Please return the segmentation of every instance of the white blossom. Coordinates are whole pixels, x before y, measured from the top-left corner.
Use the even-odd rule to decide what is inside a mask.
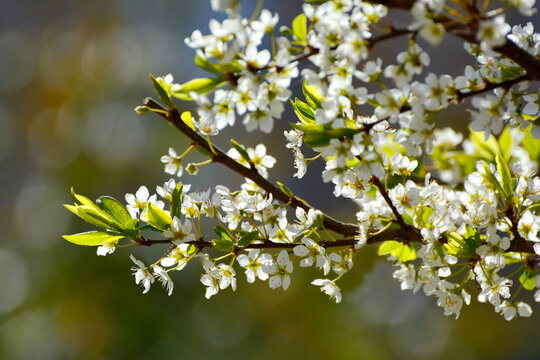
[[[287,290],[290,285],[290,275],[293,270],[293,265],[289,258],[288,254],[286,250],[282,250],[278,255],[277,259],[270,263],[263,264],[263,271],[269,274],[269,284],[272,289],[283,287],[283,290]]]
[[[312,283],[312,284],[317,286],[321,286],[321,291],[325,293],[330,296],[330,298],[335,300],[337,304],[338,303],[341,302],[342,297],[341,292],[339,288],[335,283],[336,282],[326,279],[315,279]]]
[[[155,265],[153,268],[155,277],[160,281],[167,290],[169,296],[171,295],[173,290],[174,284],[172,280],[169,276],[166,270],[165,270],[161,267],[159,265]]]
[[[132,255],[130,255],[131,260],[134,262],[137,267],[132,268],[135,278],[136,284],[139,284],[144,287],[143,294],[147,293],[150,289],[152,283],[154,283],[154,277],[142,261],[138,260]]]
[[[161,162],[165,164],[164,169],[165,173],[178,176],[178,177],[182,176],[183,169],[182,166],[181,158],[171,146],[168,151],[168,155],[163,155],[160,159]]]

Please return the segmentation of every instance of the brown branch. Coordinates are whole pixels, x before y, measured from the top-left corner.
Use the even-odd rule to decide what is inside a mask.
[[[520,47],[511,40],[507,38],[504,44],[499,46],[495,46],[492,50],[512,60],[526,70],[529,80],[540,80],[540,60],[536,58],[525,50]],[[477,40],[474,25],[462,23],[456,25],[455,21],[450,21],[446,16],[442,15],[436,21],[444,25],[447,32],[452,35],[465,41],[470,43],[479,44],[479,41]]]
[[[540,81],[540,60],[535,57],[520,47],[511,40],[507,38],[504,44],[493,48],[494,51],[512,60],[525,69],[531,80]],[[444,15],[439,15],[435,21],[439,22],[444,25],[447,32],[465,41],[472,43],[479,44],[475,34],[476,29],[472,28],[472,24],[458,23],[457,25],[455,20],[451,19]],[[381,4],[391,8],[406,10],[410,10],[414,4],[416,0],[370,0],[370,3]]]
[[[517,45],[511,40],[507,38],[504,44],[500,46],[495,46],[492,50],[512,60],[523,68],[527,73],[529,80],[540,81],[540,60],[537,59],[532,55]],[[463,27],[447,29],[450,34],[470,43],[479,44],[479,43],[475,36],[474,32],[470,29],[463,30]]]
[[[228,156],[224,152],[212,144],[213,152],[206,140],[182,121],[179,112],[174,108],[168,111],[151,98],[146,98],[143,103],[151,109],[160,111],[157,113],[174,126],[184,134],[196,145],[204,149],[207,153],[211,154],[211,160],[224,165],[240,175],[253,181],[259,186],[272,195],[274,199],[286,204],[293,208],[300,207],[307,211],[312,208],[302,201],[294,197],[289,197],[280,189],[261,176],[255,169],[247,168]],[[400,228],[396,230],[392,229],[371,237],[368,239],[368,243],[376,243],[388,240],[394,240],[406,243],[413,242],[421,242],[422,240],[419,230],[405,224],[400,214],[399,219],[401,219]],[[348,237],[352,237],[358,234],[358,226],[354,224],[344,223],[334,219],[323,213],[323,223],[325,228]],[[347,246],[353,246],[355,239],[345,239],[334,242],[326,242],[326,247]],[[252,244],[253,248],[265,248],[265,246],[274,248],[285,247],[293,247],[297,244],[266,243],[264,244]],[[152,240],[146,240],[136,244],[147,246],[153,244]],[[211,242],[199,241],[195,243],[205,247],[211,246]],[[158,243],[171,243],[171,240],[154,240]]]
[[[398,239],[404,239],[403,243],[416,242],[422,242],[423,238],[419,229],[411,225],[406,224],[401,214],[400,214],[389,196],[387,191],[383,185],[377,177],[373,176],[370,179],[370,181],[378,190],[390,208],[396,218],[397,224],[401,227],[397,229],[395,234],[391,234]],[[388,238],[389,233],[387,235],[385,231],[380,235],[387,240],[393,240]],[[371,239],[372,242],[377,240]]]
[[[398,9],[409,10],[414,4],[416,0],[369,0],[368,2],[376,4],[380,4],[388,7],[389,8],[394,8]]]
[[[536,58],[525,50],[520,47],[511,40],[507,38],[504,44],[499,46],[495,46],[492,50],[512,60],[523,68],[527,73],[529,80],[540,81],[540,60]],[[476,39],[475,30],[465,24],[461,24],[457,27],[455,24],[447,25],[449,24],[445,18],[441,17],[442,20],[437,20],[444,25],[448,33],[469,43],[479,44],[479,41]]]
[[[375,44],[404,35],[414,35],[418,32],[416,30],[400,29],[396,29],[392,28],[390,32],[379,35],[369,39],[367,39],[367,47],[372,48]],[[291,63],[298,62],[306,60],[320,52],[320,49],[312,47],[308,45],[306,48],[309,52],[305,52],[297,56],[291,60]],[[267,70],[273,66],[269,64],[261,68],[255,69],[253,71]],[[338,46],[334,46],[329,49],[332,50],[336,50]]]
[[[517,45],[513,42],[507,38],[505,44],[493,48],[493,50],[507,57],[515,62],[525,69],[532,80],[540,81],[540,61],[532,55]]]
[[[398,223],[401,228],[405,228],[407,225],[404,220],[401,214],[400,214],[390,198],[388,194],[388,193],[383,185],[380,181],[378,177],[373,176],[370,178],[370,182],[377,188],[379,192],[382,196],[396,218],[397,223]]]
[[[294,197],[290,197],[277,187],[265,179],[253,168],[247,168],[237,162],[215,146],[211,148],[206,140],[183,122],[175,107],[168,111],[150,98],[144,99],[144,105],[155,110],[159,110],[158,114],[191,139],[193,143],[211,154],[211,160],[224,165],[244,177],[253,181],[277,200],[287,204],[294,209],[300,207],[307,211],[312,208],[304,202]],[[517,78],[496,83],[486,83],[484,88],[465,93],[458,91],[455,96],[458,101],[501,87],[507,88],[522,81],[540,79],[540,70],[539,61],[509,40],[506,44],[494,49],[524,67],[528,73]],[[368,239],[370,244],[388,240],[397,240],[405,243],[423,241],[419,230],[412,226],[406,224],[392,202],[383,186],[378,178],[372,178],[372,182],[379,190],[381,194],[390,207],[400,228],[385,231]],[[355,236],[359,230],[357,225],[341,222],[323,213],[323,224],[328,229],[345,236]],[[377,43],[403,35],[417,33],[405,29],[399,30],[393,29],[390,33],[384,34],[369,40],[370,47]],[[371,2],[402,9],[410,9],[414,0],[383,0]],[[515,251],[534,252],[530,242],[515,236],[518,241],[514,241],[510,250]],[[461,27],[447,24],[447,30],[466,41],[474,42],[474,36],[460,31]],[[261,244],[251,244],[248,248],[292,248],[298,244],[267,243]],[[323,242],[324,247],[351,246],[355,243],[355,239],[344,239],[333,242]],[[170,243],[170,240],[148,240],[144,239],[136,244],[147,246],[160,243]],[[318,49],[310,48],[310,52],[298,56],[295,61],[304,60],[318,53]],[[199,240],[192,243],[197,246],[204,247],[213,246],[208,242]],[[387,119],[383,119],[367,126],[367,133],[375,124]],[[411,109],[405,105],[399,112],[404,112]]]
[[[406,244],[413,243],[423,243],[423,239],[419,230],[411,226],[407,226],[407,228],[393,228],[372,236],[368,238],[366,243],[372,245],[392,240],[401,242]],[[515,252],[534,254],[534,242],[524,239],[517,231],[517,237],[512,229],[515,237],[511,244],[510,248],[505,251],[506,253]],[[241,249],[236,248],[236,251],[240,250],[257,249],[291,249],[303,243],[279,243],[269,242],[265,239],[261,239],[264,243],[251,244]],[[345,238],[334,241],[324,241],[318,244],[324,248],[347,247],[352,247],[356,244],[358,240],[354,238]],[[149,246],[161,244],[173,244],[172,239],[162,239],[156,240],[144,239],[134,244],[141,246]],[[192,245],[200,249],[214,247],[211,242],[200,240],[185,242]],[[446,243],[446,235],[442,234],[438,242],[442,244]]]
[[[458,102],[462,101],[463,99],[493,90],[500,87],[507,89],[516,84],[525,81],[532,80],[528,74],[526,75],[522,75],[516,78],[499,82],[486,82],[483,88],[477,90],[466,92],[458,91],[456,95]]]
[[[273,198],[283,203],[288,204],[294,209],[300,207],[307,211],[313,208],[294,197],[288,197],[283,191],[260,175],[255,169],[248,168],[240,164],[214,145],[212,145],[212,150],[205,138],[200,135],[183,122],[178,111],[174,108],[168,111],[151,98],[146,98],[142,103],[151,109],[160,111],[157,113],[165,119],[190,139],[196,146],[200,147],[210,154],[210,158],[214,162],[222,164],[242,176],[251,180],[267,192],[273,196]],[[354,224],[344,223],[337,220],[327,215],[323,215],[323,223],[325,228],[348,237],[356,235],[358,231],[358,227]]]
[[[239,250],[246,249],[291,249],[299,245],[303,245],[303,243],[283,243],[265,242],[261,243],[251,244]],[[327,248],[347,246],[353,246],[358,241],[353,238],[348,239],[343,239],[330,242],[323,242],[318,245]],[[187,243],[195,246],[201,248],[211,247],[213,246],[211,242],[203,241],[191,241]]]
[[[460,91],[456,91],[454,97],[448,101],[445,105],[449,105],[451,102],[456,100],[460,102],[464,99],[484,93],[495,89],[500,87],[506,89],[507,89],[514,85],[523,81],[528,81],[532,79],[528,75],[522,75],[516,78],[499,82],[488,82],[484,83],[484,87],[480,89],[475,90],[467,92]],[[389,121],[390,117],[379,119],[371,123],[363,124],[359,129],[367,135],[377,125],[385,121]],[[411,110],[411,107],[407,104],[399,108],[399,113],[403,113],[407,111]]]
[[[397,29],[391,28],[391,31],[388,33],[382,34],[372,38],[368,40],[369,42],[369,47],[373,47],[375,44],[404,35],[409,35],[414,36],[418,33],[417,32],[416,30],[401,29]]]
[[[242,176],[251,180],[266,191],[272,194],[275,199],[293,208],[300,207],[307,211],[312,208],[304,202],[294,197],[289,197],[277,187],[264,178],[254,169],[248,168],[235,161],[214,145],[212,150],[206,140],[182,121],[177,110],[173,108],[167,112],[163,107],[150,98],[144,99],[144,105],[154,110],[159,110],[158,114],[164,118],[189,138],[197,146],[202,148],[211,155],[212,161],[220,163]],[[399,241],[405,243],[424,241],[418,229],[405,223],[402,217],[396,209],[379,179],[375,178],[373,184],[377,187],[393,211],[400,228],[387,230],[381,233],[368,238],[367,243],[374,244],[389,240]],[[358,232],[358,225],[341,222],[323,213],[323,223],[326,228],[347,237],[354,237]],[[517,230],[513,231],[515,238],[507,252],[521,252],[534,253],[533,242],[523,239]],[[267,242],[263,244],[252,244],[246,249],[279,248],[291,248],[300,244],[284,243],[271,243]],[[357,241],[353,238],[321,243],[325,247],[351,246]],[[136,245],[147,246],[158,244],[172,244],[171,239],[154,240],[142,239]],[[197,246],[206,247],[213,246],[210,242],[198,240],[192,243]]]
[[[375,244],[390,240],[402,241],[406,243],[411,242],[421,242],[422,239],[419,233],[405,240],[405,236],[410,236],[410,234],[405,232],[400,228],[395,229],[389,229],[379,234],[369,237],[366,244]],[[279,243],[269,242],[264,239],[258,239],[264,242],[262,243],[253,243],[239,250],[250,249],[291,249],[304,243]],[[333,241],[323,241],[317,245],[321,246],[325,248],[344,247],[350,247],[355,245],[358,240],[354,238],[346,238]],[[136,243],[136,245],[143,246],[149,246],[161,244],[171,244],[173,243],[171,239],[162,239],[156,240],[144,239]],[[212,243],[204,240],[194,240],[185,243],[200,248],[206,248],[213,247]]]
[[[506,251],[511,252],[523,252],[535,254],[534,247],[534,243],[523,238],[519,232],[518,225],[519,221],[515,212],[513,206],[510,205],[506,211],[505,214],[511,223],[511,231],[514,236],[509,249]]]

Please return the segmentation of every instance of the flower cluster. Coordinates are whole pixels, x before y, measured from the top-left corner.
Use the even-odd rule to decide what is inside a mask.
[[[147,293],[157,278],[171,295],[174,286],[171,274],[197,259],[202,268],[201,280],[208,298],[228,288],[237,289],[237,273],[244,272],[247,282],[268,281],[270,289],[289,289],[295,265],[318,268],[324,276],[311,282],[338,303],[342,298],[338,280],[353,267],[353,254],[369,244],[381,243],[377,252],[396,266],[393,275],[404,288],[435,297],[444,314],[457,317],[473,297],[489,305],[506,319],[531,316],[532,308],[518,296],[522,290],[535,291],[534,298],[540,302],[540,178],[536,175],[540,158],[540,128],[535,124],[540,112],[540,94],[536,81],[540,80],[540,36],[531,25],[508,25],[503,9],[486,12],[473,3],[452,8],[446,1],[418,0],[399,4],[410,11],[414,22],[402,29],[392,26],[387,6],[356,0],[331,0],[304,6],[291,25],[278,28],[279,16],[259,7],[249,19],[241,17],[239,1],[212,0],[212,9],[227,13],[223,21],[211,19],[209,35],[196,30],[184,42],[196,52],[195,64],[212,75],[178,84],[171,75],[151,79],[164,108],[151,98],[135,111],[157,113],[190,138],[191,144],[180,156],[172,147],[161,159],[165,173],[179,177],[197,173],[199,167],[218,162],[246,178],[237,191],[218,184],[213,191],[196,191],[172,178],[152,194],[145,185],[125,197],[127,205],[107,196],[95,201],[73,193],[79,203],[66,207],[87,222],[106,230],[64,236],[75,244],[98,246],[97,255],[112,254],[123,237],[133,246],[172,245],[162,257],[149,266],[133,257],[135,280]],[[262,143],[252,148],[231,140],[232,148],[226,153],[211,143],[211,137],[240,120],[248,132],[258,130],[270,134],[292,96],[291,87],[295,78],[301,78],[302,94],[290,102],[298,120],[285,133],[284,145],[293,151],[297,179],[302,179],[313,161],[323,162],[322,181],[333,184],[333,196],[353,200],[359,206],[354,224],[343,223],[308,205],[282,183],[272,184],[267,177],[277,161]],[[432,60],[416,40],[419,36],[435,47],[447,35],[462,39],[472,61],[459,76],[424,72]],[[437,125],[438,114],[470,98],[470,135]],[[408,40],[397,52],[396,60],[373,58],[371,51],[379,42],[408,35]],[[534,1],[508,1],[526,17],[535,13]],[[196,116],[178,110],[173,99],[195,102]],[[184,160],[194,148],[208,158],[207,162],[183,164]],[[214,237],[200,227],[203,216],[215,222]],[[210,247],[221,253],[211,257]],[[156,239],[150,239],[146,232],[154,232]]]

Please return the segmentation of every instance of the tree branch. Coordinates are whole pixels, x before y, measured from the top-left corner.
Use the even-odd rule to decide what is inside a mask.
[[[518,225],[519,221],[515,212],[513,206],[509,206],[506,211],[505,214],[511,223],[511,231],[514,236],[509,249],[506,251],[521,252],[525,252],[535,254],[534,247],[534,243],[523,238],[519,232]]]
[[[289,197],[280,189],[261,176],[255,169],[247,168],[228,156],[216,146],[212,144],[213,152],[206,140],[182,121],[179,112],[174,108],[168,111],[151,98],[146,98],[143,102],[145,106],[160,112],[156,112],[188,137],[197,146],[203,148],[206,152],[211,154],[211,160],[224,165],[240,175],[253,181],[267,192],[273,195],[274,199],[286,204],[294,209],[300,207],[307,211],[312,208],[304,202],[294,197]],[[379,234],[367,238],[367,244],[373,244],[391,240],[399,241],[404,243],[417,242],[423,242],[420,230],[405,223],[402,217],[392,203],[380,180],[371,181],[379,190],[391,208],[401,228],[395,229],[389,229]],[[326,229],[331,230],[346,237],[353,237],[358,234],[358,225],[341,222],[323,213],[323,223]],[[523,239],[518,233],[507,252],[521,252],[534,253],[533,242]],[[291,248],[301,244],[287,243],[272,243],[267,242],[262,244],[251,244],[245,249],[280,248]],[[356,241],[354,237],[330,242],[322,242],[321,246],[328,247],[353,246]],[[155,240],[142,239],[137,245],[148,246],[156,244],[172,244],[171,239]],[[211,247],[213,243],[199,240],[188,243],[201,247]]]
[[[390,240],[400,240],[403,242],[421,242],[422,240],[421,236],[414,236],[404,241],[406,235],[403,230],[404,229],[399,228],[395,229],[389,229],[379,234],[372,236],[367,240],[367,244],[375,244]],[[277,243],[264,241],[267,239],[259,239],[264,242],[262,243],[251,244],[241,249],[290,249],[303,244],[301,243]],[[321,246],[325,248],[344,247],[353,247],[357,241],[355,238],[345,238],[332,241],[323,241],[317,245]],[[137,245],[142,246],[149,246],[161,244],[173,244],[172,239],[161,239],[157,240],[143,239],[135,244]],[[185,243],[201,248],[213,247],[213,243],[199,239],[187,242]]]
[[[540,81],[540,60],[536,58],[532,55],[507,38],[503,45],[494,47],[493,51],[505,56],[518,64],[526,70],[531,80]],[[475,34],[475,30],[468,24],[463,23],[456,25],[455,20],[452,20],[445,16],[441,16],[434,20],[444,25],[447,32],[467,42],[478,44]],[[370,0],[369,2],[377,4],[381,4],[391,8],[406,10],[410,10],[417,0]]]
[[[530,76],[528,74],[522,75],[516,78],[499,82],[486,82],[483,88],[476,90],[470,91],[468,92],[458,91],[456,95],[458,102],[462,101],[463,99],[493,90],[500,87],[506,89],[507,89],[516,84],[525,81],[531,80]]]
[[[396,29],[392,28],[390,32],[379,35],[369,39],[367,39],[368,48],[372,48],[375,44],[404,35],[413,35],[417,33],[417,30],[400,29]],[[299,62],[308,59],[312,56],[318,54],[320,50],[316,48],[308,46],[306,47],[309,51],[307,53],[303,53],[295,57],[291,62]],[[269,64],[264,67],[255,70],[266,70],[272,66]],[[336,50],[338,46],[330,47],[330,50]]]
[[[506,44],[500,46],[494,47],[493,50],[509,58],[521,66],[525,69],[532,80],[540,81],[540,61],[532,55],[517,45],[513,42],[507,38]]]
[[[145,106],[158,111],[158,114],[165,119],[185,135],[197,146],[202,148],[211,155],[211,161],[222,164],[242,176],[251,180],[267,192],[273,196],[273,198],[283,203],[288,204],[294,209],[300,207],[307,211],[313,208],[294,197],[288,197],[283,191],[260,175],[255,169],[248,168],[240,164],[214,145],[210,148],[208,142],[200,135],[183,122],[178,111],[174,108],[167,111],[151,98],[146,98],[143,102]],[[344,223],[337,220],[327,215],[323,214],[324,219],[323,223],[325,228],[348,237],[356,235],[358,231],[358,227],[354,224]]]
[[[372,176],[370,179],[370,181],[378,190],[393,213],[399,226],[403,228],[405,228],[407,225],[404,220],[401,214],[400,214],[390,198],[385,188],[380,181],[378,177]]]
[[[537,59],[525,50],[520,47],[511,40],[507,38],[504,44],[499,46],[495,46],[492,50],[512,60],[526,70],[527,74],[531,80],[540,81],[540,60]],[[479,43],[472,28],[462,26],[458,27],[451,25],[446,26],[444,21],[439,21],[444,24],[448,33],[465,41],[470,43],[479,44]]]
[[[416,0],[369,0],[368,2],[376,4],[380,4],[388,7],[389,8],[393,8],[405,10],[410,10],[414,4]]]

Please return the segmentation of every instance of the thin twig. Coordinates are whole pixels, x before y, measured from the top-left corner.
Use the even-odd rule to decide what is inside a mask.
[[[407,225],[404,220],[401,214],[400,214],[390,198],[388,193],[384,186],[380,181],[378,177],[373,176],[370,178],[370,182],[377,188],[379,192],[382,196],[396,218],[396,220],[400,227],[404,228],[408,226]]]
[[[486,82],[483,88],[477,90],[466,92],[461,91],[457,92],[456,96],[458,101],[459,102],[466,98],[470,97],[493,90],[497,88],[502,88],[507,89],[516,84],[525,81],[530,81],[531,79],[529,75],[522,75],[518,77],[513,79],[497,82]]]

